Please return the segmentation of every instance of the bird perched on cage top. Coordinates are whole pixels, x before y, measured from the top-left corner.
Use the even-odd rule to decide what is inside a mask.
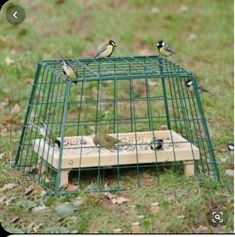
[[[193,83],[192,79],[189,79],[185,81],[185,84],[190,92],[192,93],[194,92]],[[197,89],[199,93],[205,92],[211,94],[212,96],[216,96],[210,92],[202,86],[200,84],[196,83]]]
[[[157,48],[160,54],[166,57],[171,56],[175,54],[176,54],[174,50],[167,45],[163,40],[159,40],[157,43]]]
[[[113,52],[115,47],[116,47],[116,43],[112,40],[108,40],[110,41],[104,43],[98,47],[97,52],[97,53],[94,58],[106,57],[110,57],[111,56]]]
[[[48,140],[48,144],[52,145],[53,144],[57,144],[60,149],[60,147],[61,143],[59,139],[57,139],[57,138],[48,128],[47,124],[43,123],[40,123],[38,126],[34,124],[32,125],[38,128],[39,132],[42,137],[47,139]]]
[[[93,141],[96,146],[104,147],[110,149],[115,147],[115,144],[119,143],[121,141],[111,136],[104,133],[98,133],[93,137]]]
[[[77,84],[77,81],[74,81],[78,78],[78,74],[76,70],[73,65],[72,65],[61,56],[60,56],[63,63],[62,67],[63,73],[67,78],[71,79],[73,83]]]

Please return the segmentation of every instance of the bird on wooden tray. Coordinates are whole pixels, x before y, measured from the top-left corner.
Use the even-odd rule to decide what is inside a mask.
[[[115,144],[119,143],[121,141],[119,140],[114,137],[104,133],[98,133],[93,137],[93,141],[96,146],[103,147],[108,149],[112,149],[115,148]]]
[[[163,139],[153,138],[153,139],[150,144],[151,149],[154,150],[159,150],[163,149]]]
[[[37,128],[39,132],[42,137],[47,139],[48,140],[48,144],[50,145],[57,144],[60,149],[60,147],[61,143],[59,139],[57,139],[57,138],[48,128],[47,124],[45,123],[41,123],[38,125],[33,124],[33,126]]]
[[[174,50],[167,45],[163,40],[159,40],[157,43],[157,48],[159,53],[163,56],[168,57],[173,55],[176,54]]]

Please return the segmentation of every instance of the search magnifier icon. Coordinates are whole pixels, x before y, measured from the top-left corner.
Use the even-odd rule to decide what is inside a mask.
[[[214,217],[215,219],[221,221],[220,215],[218,214],[217,213]]]

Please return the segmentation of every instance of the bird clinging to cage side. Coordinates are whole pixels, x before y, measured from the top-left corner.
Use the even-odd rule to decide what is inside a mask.
[[[115,47],[116,47],[116,43],[112,40],[108,40],[110,41],[104,43],[98,47],[97,52],[97,53],[94,58],[106,57],[110,57],[111,56],[113,52]]]
[[[57,139],[57,138],[48,128],[47,124],[43,123],[40,123],[38,126],[34,124],[32,125],[39,129],[40,134],[42,137],[47,139],[48,140],[48,144],[50,145],[55,144],[57,144],[60,149],[60,147],[61,143],[59,139]]]
[[[93,137],[93,141],[96,146],[104,147],[110,149],[114,148],[116,143],[117,144],[121,141],[111,136],[104,133],[98,133]]]
[[[189,79],[185,81],[185,84],[189,91],[192,93],[194,92],[193,83],[192,79]],[[196,83],[197,89],[199,93],[205,92],[211,94],[209,95],[216,96],[210,92],[202,86],[200,84]]]
[[[174,50],[167,45],[163,40],[159,40],[157,43],[157,48],[160,54],[166,57],[171,56],[175,54],[176,54]]]

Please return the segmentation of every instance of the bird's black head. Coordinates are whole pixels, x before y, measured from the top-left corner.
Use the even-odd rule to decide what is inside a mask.
[[[159,40],[157,43],[157,48],[160,48],[164,46],[165,44],[166,43],[162,40]]]
[[[189,79],[185,81],[186,86],[188,87],[192,86],[192,82],[193,83],[192,79]]]
[[[109,44],[113,46],[114,47],[116,47],[116,43],[112,40],[109,40]]]

